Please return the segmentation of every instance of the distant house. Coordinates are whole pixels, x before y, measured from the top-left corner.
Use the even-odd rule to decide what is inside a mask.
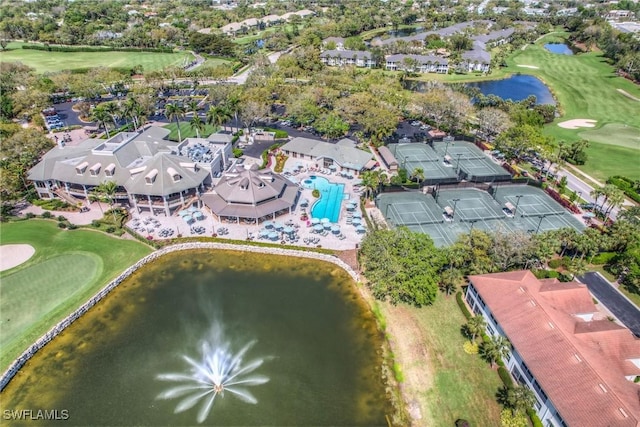
[[[58,198],[71,202],[80,202],[88,199],[92,189],[106,181],[117,183],[116,200],[131,207],[139,212],[145,210],[155,215],[159,213],[168,216],[177,209],[194,201],[229,164],[232,154],[231,141],[217,136],[211,139],[197,138],[187,138],[182,143],[166,140],[170,130],[158,127],[151,127],[141,132],[122,132],[107,140],[97,139],[88,139],[73,147],[58,146],[45,154],[40,162],[29,171],[28,179],[33,182],[39,197],[45,199]]]
[[[226,25],[220,28],[220,29],[224,34],[232,36],[238,33],[242,28],[242,24],[235,22]]]
[[[296,137],[279,149],[286,154],[294,158],[307,159],[315,161],[318,167],[328,168],[334,167],[339,171],[344,171],[353,173],[357,175],[366,170],[373,168],[376,163],[371,153],[359,149],[355,147],[355,142],[348,139],[343,139],[334,144],[312,139],[300,137]]]
[[[397,55],[388,55],[385,60],[385,66],[387,70],[398,71],[404,71],[424,73],[435,73],[444,74],[448,73],[449,67],[449,63],[447,59],[441,57],[430,55],[395,54]]]
[[[475,314],[483,316],[486,322],[486,333],[491,336],[505,336],[513,347],[503,359],[505,366],[515,380],[533,391],[536,399],[534,409],[544,426],[582,426],[599,427],[622,426],[637,427],[640,423],[640,384],[633,382],[640,374],[640,341],[626,328],[611,320],[597,309],[586,286],[577,282],[563,283],[555,279],[538,279],[529,271],[510,272],[470,276],[465,299]]]
[[[335,49],[332,50],[344,50],[344,45],[345,39],[340,37],[327,37],[322,41],[323,47],[324,48],[325,48],[332,43],[335,44]]]
[[[375,66],[371,53],[367,51],[336,50],[335,50],[328,50],[320,53],[320,61],[329,66],[351,66],[371,68]]]
[[[516,29],[510,28],[506,28],[506,29],[495,31],[485,35],[481,35],[473,37],[472,40],[477,41],[484,43],[487,47],[493,47],[505,44],[511,41],[513,35]]]
[[[490,71],[491,57],[490,53],[487,51],[484,43],[477,40],[473,42],[473,50],[465,52],[461,55],[462,59],[462,63],[460,65],[463,70],[467,72],[478,72],[487,73]]]
[[[632,12],[628,10],[611,10],[606,14],[605,18],[608,19],[613,20],[617,20],[625,18],[627,18],[633,15],[633,12]]]
[[[276,25],[282,22],[283,22],[282,16],[270,14],[259,19],[266,24],[264,25],[271,26]]]

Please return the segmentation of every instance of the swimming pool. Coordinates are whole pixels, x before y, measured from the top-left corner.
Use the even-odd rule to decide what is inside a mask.
[[[327,218],[334,223],[338,221],[340,214],[341,203],[344,198],[344,184],[340,184],[332,183],[325,178],[314,176],[310,176],[310,178],[304,181],[304,186],[309,189],[318,189],[320,192],[320,199],[315,202],[311,210],[311,216],[315,218]]]

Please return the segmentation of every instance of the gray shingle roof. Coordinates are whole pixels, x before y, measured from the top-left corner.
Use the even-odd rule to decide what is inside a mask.
[[[281,147],[281,150],[311,156],[314,158],[330,158],[340,166],[359,171],[364,169],[366,164],[373,158],[372,154],[362,150],[355,148],[355,141],[352,146],[347,146],[343,144],[333,144],[318,140],[301,137],[297,137]]]
[[[362,59],[371,59],[371,52],[365,51],[341,50],[329,50],[322,52],[320,56],[323,58],[338,58],[336,57],[347,59],[355,59],[353,58]]]
[[[207,193],[202,196],[202,201],[218,216],[238,216],[244,218],[259,218],[290,207],[294,205],[298,192],[298,187],[292,182],[282,176],[267,170],[258,170],[255,164],[249,170],[240,165],[225,173],[211,193]]]

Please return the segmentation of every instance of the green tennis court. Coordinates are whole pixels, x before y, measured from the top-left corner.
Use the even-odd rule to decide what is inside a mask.
[[[377,197],[376,204],[391,226],[407,226],[410,230],[430,235],[437,246],[446,246],[455,242],[459,235],[467,233],[474,229],[490,232],[496,231],[538,233],[568,227],[581,231],[585,228],[584,224],[538,188],[525,185],[503,185],[493,189],[495,198],[488,192],[474,188],[463,188],[443,189],[432,194],[424,194],[420,192],[385,193]],[[507,208],[507,202],[517,208],[515,213]]]

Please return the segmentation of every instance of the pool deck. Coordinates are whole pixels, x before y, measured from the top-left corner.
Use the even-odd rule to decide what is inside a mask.
[[[253,240],[268,243],[281,243],[280,239],[275,241],[257,238],[259,231],[265,227],[261,224],[257,225],[244,223],[217,221],[207,207],[203,206],[199,209],[204,215],[204,219],[195,222],[191,225],[186,224],[177,214],[170,217],[158,216],[153,216],[146,212],[139,214],[134,214],[134,218],[128,222],[127,226],[142,236],[150,236],[154,241],[163,239],[158,234],[161,229],[170,229],[174,231],[173,238],[180,234],[184,237],[211,236],[220,228],[228,229],[228,234],[216,236],[221,239],[246,240],[252,237]],[[346,199],[342,202],[338,224],[345,239],[341,240],[334,234],[330,232],[325,236],[313,233],[313,227],[307,225],[309,221],[300,219],[302,213],[306,212],[310,214],[311,208],[316,199],[312,195],[312,189],[308,189],[301,185],[299,200],[306,199],[310,202],[308,207],[301,207],[299,203],[293,208],[292,213],[276,217],[275,221],[283,224],[292,223],[297,232],[299,239],[297,243],[286,243],[287,245],[305,247],[315,247],[320,246],[327,249],[342,250],[351,250],[356,248],[365,234],[360,234],[356,232],[355,226],[347,223]],[[337,173],[326,174],[308,169],[315,168],[315,162],[290,157],[286,163],[284,171],[289,173],[299,184],[313,175],[326,178],[331,182],[344,184],[344,193],[348,196],[350,201],[355,201],[358,206],[354,212],[360,212],[360,190],[358,186],[361,181],[357,178],[350,179],[342,177]],[[199,235],[191,232],[191,226],[201,226],[205,231]],[[312,244],[305,243],[305,238],[314,238],[319,239],[318,243]],[[296,170],[298,164],[302,164],[302,169]],[[363,226],[367,226],[363,218]],[[151,224],[143,224],[146,220]],[[149,227],[153,232],[148,232]]]

